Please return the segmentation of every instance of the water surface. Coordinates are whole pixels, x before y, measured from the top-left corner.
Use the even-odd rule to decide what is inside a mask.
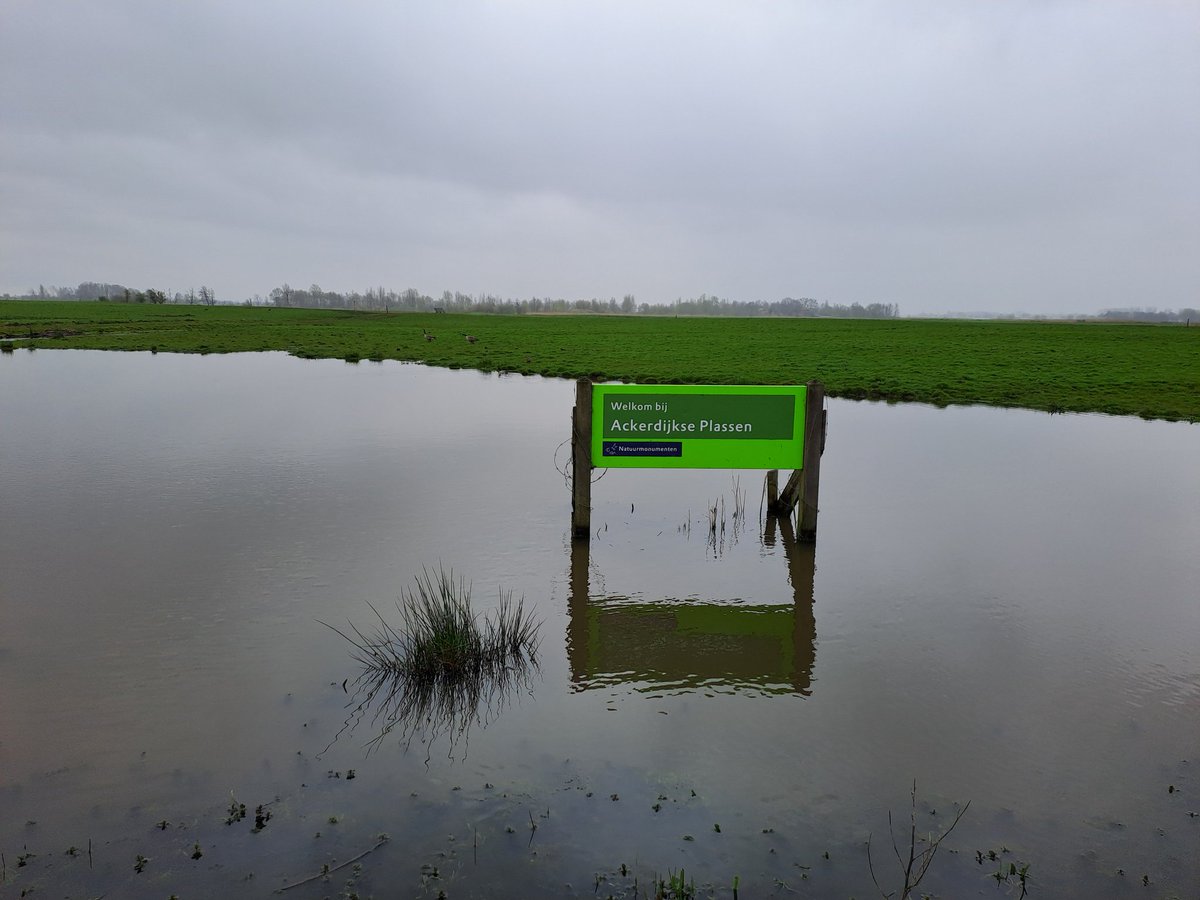
[[[572,896],[627,896],[682,866],[715,896],[748,895],[872,895],[864,842],[884,840],[889,810],[904,820],[915,778],[920,825],[936,830],[972,802],[923,887],[951,897],[997,892],[987,851],[1031,868],[1035,896],[1195,895],[1200,879],[1200,779],[1194,773],[1200,736],[1200,471],[1200,427],[1120,418],[831,402],[816,548],[761,520],[762,473],[610,470],[593,488],[595,535],[584,551],[569,539],[570,495],[564,482],[573,383],[401,365],[303,361],[276,354],[215,357],[36,351],[0,356],[0,838],[8,885],[73,896],[262,895],[377,847],[357,862],[285,895]],[[371,721],[348,730],[344,682],[358,675],[345,643],[320,622],[369,624],[423,569],[441,566],[469,579],[479,608],[493,607],[501,588],[525,597],[542,621],[541,667],[527,690],[474,725],[461,742],[386,740],[370,753]],[[876,853],[881,884],[896,888],[895,861]],[[711,535],[706,511],[716,504],[722,529]],[[249,815],[226,825],[231,799]],[[253,830],[256,806],[272,817]]]

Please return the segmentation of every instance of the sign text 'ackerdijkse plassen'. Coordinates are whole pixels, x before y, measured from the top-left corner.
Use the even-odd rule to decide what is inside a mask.
[[[801,465],[804,388],[797,386],[596,386],[594,395],[593,464],[599,466],[634,466],[768,468]]]

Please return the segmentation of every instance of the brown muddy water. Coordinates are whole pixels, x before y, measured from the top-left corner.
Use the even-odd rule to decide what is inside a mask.
[[[282,897],[635,897],[680,868],[704,896],[742,896],[875,897],[865,842],[885,891],[902,885],[887,833],[889,810],[906,853],[910,789],[916,780],[918,829],[938,833],[971,801],[920,888],[942,897],[1019,895],[1019,885],[991,877],[1028,863],[1030,897],[1200,897],[1200,427],[1119,418],[831,402],[818,544],[802,548],[760,520],[762,473],[614,471],[595,484],[591,552],[573,551],[564,478],[572,383],[391,364],[302,361],[276,354],[212,357],[36,351],[0,357],[0,897],[262,897],[305,880]],[[372,603],[386,614],[424,567],[468,578],[481,612],[494,607],[500,588],[522,595],[541,621],[540,667],[457,738],[419,729],[410,743],[354,710],[350,687],[359,672],[344,641],[320,623],[370,625]],[[710,535],[706,510],[716,501],[725,531]]]

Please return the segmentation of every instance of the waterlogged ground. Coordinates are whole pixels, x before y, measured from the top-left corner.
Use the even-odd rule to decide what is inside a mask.
[[[402,365],[299,360],[276,354],[211,357],[36,350],[0,355],[0,896],[117,897],[282,896],[635,897],[682,868],[704,896],[747,896],[875,896],[865,843],[885,891],[902,885],[887,832],[890,810],[903,852],[914,779],[918,828],[938,833],[971,801],[921,887],[943,897],[1019,895],[1019,884],[990,877],[1027,864],[1031,897],[1195,897],[1200,889],[1200,503],[1198,426],[1104,417],[831,402],[818,545],[805,549],[760,521],[761,473],[610,471],[594,487],[596,534],[587,553],[572,547],[563,475],[573,384]],[[419,729],[410,742],[371,714],[354,715],[355,662],[331,625],[370,624],[422,570],[442,566],[471,580],[480,610],[494,608],[501,587],[523,597],[542,621],[540,667],[460,736]]]

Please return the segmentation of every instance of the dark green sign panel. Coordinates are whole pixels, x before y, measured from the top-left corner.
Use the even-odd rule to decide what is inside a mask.
[[[798,468],[802,467],[806,387],[800,386],[595,385],[593,389],[592,464],[597,467],[754,468]]]

